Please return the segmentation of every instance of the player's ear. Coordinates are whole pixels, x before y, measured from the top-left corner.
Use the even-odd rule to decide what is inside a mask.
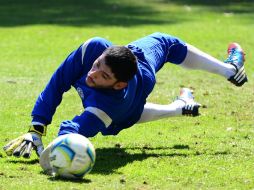
[[[126,87],[127,86],[127,82],[124,82],[120,81],[116,83],[115,83],[113,87],[115,90],[120,90]]]

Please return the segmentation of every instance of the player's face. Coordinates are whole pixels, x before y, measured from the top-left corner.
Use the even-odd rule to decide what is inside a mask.
[[[111,70],[105,63],[105,57],[103,53],[102,55],[95,60],[92,66],[92,67],[88,73],[86,79],[86,83],[89,87],[100,88],[115,88],[119,82],[117,80]]]

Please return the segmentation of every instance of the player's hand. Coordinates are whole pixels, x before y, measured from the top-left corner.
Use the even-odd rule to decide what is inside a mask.
[[[33,149],[34,149],[39,157],[44,148],[43,145],[41,138],[41,135],[35,132],[29,132],[11,141],[3,147],[4,150],[8,156],[12,156],[19,157],[23,156],[25,158],[30,158],[31,153]]]

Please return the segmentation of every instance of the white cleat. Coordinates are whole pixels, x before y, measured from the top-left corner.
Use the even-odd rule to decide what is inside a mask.
[[[245,54],[243,50],[239,44],[235,43],[230,43],[228,49],[228,58],[224,62],[232,65],[235,67],[236,71],[235,75],[231,76],[228,80],[232,83],[237,86],[241,86],[246,82],[248,81],[247,76],[245,72],[244,66],[245,58]]]
[[[196,116],[200,115],[199,113],[199,109],[201,105],[201,104],[198,103],[194,101],[194,97],[192,93],[192,90],[188,88],[182,88],[180,91],[180,96],[176,99],[181,100],[185,103],[185,104],[182,109],[182,115],[191,116],[195,117]]]

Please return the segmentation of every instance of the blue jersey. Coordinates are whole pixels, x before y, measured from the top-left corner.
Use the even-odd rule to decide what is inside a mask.
[[[155,33],[126,45],[134,54],[137,58],[138,62],[138,70],[135,76],[128,83],[127,87],[121,90],[107,89],[98,89],[92,88],[86,85],[87,72],[91,69],[93,63],[103,52],[106,48],[112,45],[112,43],[103,38],[97,37],[91,39],[84,43],[76,50],[72,52],[54,73],[43,92],[39,96],[35,104],[32,114],[33,119],[31,124],[42,124],[46,125],[50,124],[57,107],[61,102],[63,93],[69,90],[73,86],[78,92],[85,110],[81,115],[77,115],[71,120],[62,122],[60,126],[59,135],[70,133],[78,133],[88,137],[95,136],[99,131],[104,135],[115,135],[124,129],[133,126],[139,119],[143,111],[146,99],[153,89],[156,82],[155,73],[167,62],[179,64],[184,60],[187,52],[187,48],[184,42],[179,39],[166,34],[159,33]]]

